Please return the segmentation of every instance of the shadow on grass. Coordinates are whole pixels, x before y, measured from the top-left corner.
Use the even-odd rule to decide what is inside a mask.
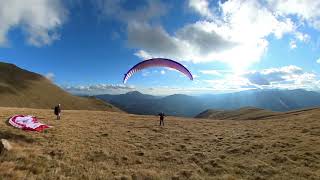
[[[0,139],[4,139],[18,141],[22,141],[27,143],[31,143],[35,142],[34,139],[27,136],[21,134],[17,134],[9,131],[7,130],[5,131],[0,131]],[[15,128],[9,124],[9,120],[8,118],[5,122],[5,124],[13,128]]]
[[[28,143],[33,143],[34,141],[35,140],[31,138],[24,135],[18,134],[13,133],[8,131],[0,131],[0,139],[4,139],[18,141],[22,141]]]

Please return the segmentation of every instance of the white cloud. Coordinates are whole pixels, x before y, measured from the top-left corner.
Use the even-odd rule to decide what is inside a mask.
[[[315,61],[320,64],[320,58]]]
[[[213,91],[224,92],[233,92],[251,89],[271,89],[275,88],[280,89],[296,89],[301,88],[309,90],[320,90],[320,82],[317,75],[314,73],[304,71],[302,68],[292,65],[287,66],[276,68],[263,69],[259,71],[252,71],[240,74],[227,74],[219,79],[210,80],[210,79],[203,80],[199,80],[201,87],[205,87]]]
[[[144,70],[143,69],[142,76],[146,77],[150,75],[150,71]]]
[[[107,84],[96,84],[94,85],[88,85],[72,86],[68,86],[62,87],[62,88],[71,93],[77,95],[90,95],[111,94],[122,94],[133,91],[138,91],[142,93],[156,95],[167,95],[180,93],[185,94],[198,94],[200,93],[212,91],[212,88],[193,87],[187,88],[176,87],[160,86],[155,87],[151,88],[138,87],[121,85],[121,84],[117,85]]]
[[[243,77],[247,78],[250,82],[250,83],[261,86],[277,86],[296,85],[300,85],[308,83],[317,81],[316,76],[314,73],[305,72],[302,68],[296,66],[290,65],[291,66],[286,66],[279,68],[274,68],[266,69],[259,71],[255,71],[249,72],[244,74]]]
[[[193,74],[193,76],[194,80],[200,78],[200,76],[196,74]]]
[[[188,24],[178,29],[173,34],[169,34],[161,25],[154,26],[147,22],[138,22],[128,23],[128,41],[131,47],[141,49],[135,54],[141,57],[151,56],[156,57],[164,57],[176,59],[183,61],[191,61],[195,63],[215,61],[220,61],[229,64],[235,69],[242,69],[250,65],[255,62],[259,61],[266,51],[269,43],[266,37],[273,35],[278,38],[282,38],[283,34],[296,32],[296,28],[293,22],[288,18],[279,18],[271,11],[255,0],[242,2],[234,0],[230,0],[219,4],[221,11],[221,16],[215,15],[214,20],[201,20],[192,24]],[[195,2],[189,1],[190,5]],[[209,7],[208,3],[207,5],[202,7]]]
[[[199,72],[203,74],[210,75],[221,76],[222,74],[217,70],[200,70]]]
[[[45,45],[49,45],[60,37],[57,31],[61,27],[64,22],[66,18],[66,11],[63,6],[60,0],[30,0],[26,1],[16,0],[0,0],[0,44],[2,46],[8,46],[9,41],[7,37],[9,31],[15,28],[21,28],[25,32],[27,41],[28,44],[39,47]]]
[[[209,8],[209,2],[206,0],[189,0],[188,4],[189,8],[190,8],[202,16],[206,18],[212,19],[213,17],[213,15],[210,9]]]
[[[234,71],[240,72],[244,70],[249,66],[259,61],[268,50],[269,42],[269,37],[273,36],[280,40],[286,34],[292,35],[289,47],[293,48],[297,48],[299,43],[307,43],[310,39],[310,35],[300,32],[299,28],[306,25],[301,21],[308,21],[308,24],[316,24],[318,17],[318,11],[313,8],[315,12],[308,12],[295,8],[300,2],[305,10],[312,6],[317,7],[319,3],[315,3],[310,0],[292,3],[288,1],[272,0],[263,1],[257,0],[236,0],[220,1],[215,9],[210,9],[210,4],[214,1],[204,0],[191,0],[187,1],[189,8],[200,15],[198,21],[184,25],[174,30],[167,31],[156,19],[165,15],[169,7],[158,1],[149,1],[144,5],[136,7],[135,10],[126,9],[123,5],[123,1],[100,0],[104,3],[105,14],[124,22],[127,26],[127,34],[129,47],[137,50],[135,55],[141,58],[146,59],[152,57],[161,57],[175,59],[181,61],[189,61],[195,63],[202,63],[215,61],[219,61],[230,65]],[[282,4],[287,4],[289,10],[285,10]],[[292,14],[298,16],[301,20],[294,18]],[[141,15],[141,9],[144,9],[144,16]]]
[[[194,24],[187,25],[176,32],[176,37],[181,41],[186,43],[189,47],[193,47],[193,49],[197,51],[197,53],[201,55],[202,54],[206,55],[213,51],[214,52],[223,52],[225,48],[226,49],[230,49],[238,45],[237,43],[226,36],[222,36],[220,32],[218,32],[218,27],[211,23],[207,21],[203,21],[203,22],[200,21]]]
[[[50,72],[46,74],[45,77],[50,80],[52,81],[54,79],[55,75],[54,73]]]
[[[137,52],[133,54],[135,55],[141,59],[146,60],[144,59],[149,59],[153,58],[150,54],[143,50],[140,50]]]
[[[310,40],[310,36],[308,34],[304,34],[300,32],[296,32],[295,34],[295,38],[300,41],[303,42],[308,42]]]
[[[207,87],[211,88],[212,90],[225,91],[229,91],[227,92],[234,91],[240,91],[242,90],[256,88],[255,86],[252,86],[250,82],[246,78],[236,75],[229,75],[224,78],[213,80],[204,80],[205,84],[206,82]]]
[[[152,71],[148,70],[142,70],[142,76],[147,77],[148,76],[157,74],[157,76],[160,72],[161,75],[165,75],[166,73],[166,71],[164,70],[159,70],[161,71],[155,70]]]
[[[267,0],[267,1],[273,10],[278,14],[284,16],[291,15],[295,15],[302,20],[305,21],[312,26],[316,28],[320,29],[320,10],[319,12],[320,6],[320,1],[316,0]]]
[[[168,87],[161,86],[152,88],[145,89],[141,89],[142,92],[148,94],[159,95],[163,95],[182,94],[190,94],[196,95],[206,93],[220,93],[231,92],[234,90],[226,91],[221,91],[217,89],[215,89],[211,87],[192,87],[188,88],[174,87]]]
[[[166,53],[177,56],[183,52],[183,50],[178,39],[174,38],[173,38],[163,29],[159,26],[157,27],[153,27],[148,24],[144,23],[133,22],[128,25],[128,42],[131,47],[143,49],[143,51],[139,51],[152,56],[157,57],[162,56],[159,54]]]
[[[294,38],[290,40],[289,45],[291,49],[294,49],[298,47],[297,43],[299,42],[302,43],[306,43],[310,41],[311,37],[307,34],[306,34],[296,31],[294,34]]]
[[[165,57],[174,59],[178,59],[182,61],[191,61],[197,63],[201,62],[220,61],[234,65],[234,67],[246,66],[259,59],[266,50],[268,43],[265,39],[260,39],[255,42],[250,41],[240,42],[235,42],[229,39],[228,41],[224,36],[228,33],[223,33],[224,30],[220,29],[213,23],[204,21],[196,23],[197,24],[188,25],[177,31],[176,36],[171,36],[161,27],[153,27],[147,24],[131,23],[128,27],[128,40],[131,47],[139,48],[144,50],[135,54],[145,58],[146,56],[140,54],[143,52],[149,56],[158,57]],[[219,34],[215,33],[215,27],[218,32]],[[194,33],[194,36],[189,35]]]
[[[118,94],[125,93],[136,90],[137,89],[133,86],[129,86],[120,84],[114,84],[116,85],[110,84],[95,84],[93,85],[87,85],[73,86],[69,86],[61,87],[64,89],[69,92],[73,94],[82,95],[89,95],[108,94]]]
[[[266,7],[262,5],[259,1],[255,0],[247,1],[233,0],[229,0],[222,4],[221,5],[223,16],[222,18],[227,22],[227,24],[231,26],[233,30],[243,30],[241,31],[233,32],[236,36],[237,39],[242,39],[255,41],[258,38],[263,38],[269,35],[274,34],[277,38],[281,38],[284,33],[290,32],[294,29],[293,22],[287,18],[279,19]],[[240,36],[241,33],[244,36]]]
[[[297,46],[296,41],[292,40],[291,40],[289,44],[290,48],[293,49],[297,48]]]

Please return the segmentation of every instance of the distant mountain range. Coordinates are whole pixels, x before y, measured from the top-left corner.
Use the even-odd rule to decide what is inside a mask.
[[[301,89],[291,90],[280,90],[274,89],[272,90],[251,90],[233,93],[211,95],[193,96],[178,94],[162,97],[143,94],[137,91],[130,92],[125,94],[115,95],[97,95],[96,98],[106,101],[127,112],[135,114],[142,114],[147,115],[156,114],[162,111],[169,115],[191,117],[193,117],[204,111],[209,109],[224,110],[229,110],[238,109],[244,107],[254,107],[274,111],[287,111],[305,108],[320,106],[320,93]]]

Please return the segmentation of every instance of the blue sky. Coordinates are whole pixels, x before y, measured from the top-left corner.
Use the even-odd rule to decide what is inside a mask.
[[[318,91],[320,86],[319,76],[320,58],[320,1],[306,0],[301,2],[295,1],[271,0],[232,0],[226,1],[204,0],[187,0],[183,1],[155,0],[99,0],[95,1],[75,0],[64,1],[56,0],[31,0],[27,2],[15,0],[0,3],[0,59],[31,71],[36,72],[48,77],[55,83],[72,93],[81,94],[121,93],[136,90],[152,94],[173,94],[177,93],[194,94],[231,92],[252,89],[278,88],[289,89],[301,88]],[[126,85],[122,84],[123,75],[132,66],[141,61],[153,57],[162,57],[174,59],[188,67],[195,77],[194,82],[177,72],[164,68],[153,68],[144,70],[135,74]]]

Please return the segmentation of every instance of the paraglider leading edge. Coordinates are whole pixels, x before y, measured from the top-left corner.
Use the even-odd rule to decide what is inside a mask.
[[[162,66],[178,70],[179,71],[189,77],[190,80],[193,80],[193,77],[191,73],[188,69],[178,62],[169,59],[161,58],[154,58],[152,59],[145,60],[141,62],[140,62],[131,68],[128,72],[124,74],[123,83],[125,84],[130,77],[136,72],[148,67],[161,66]],[[146,65],[146,67],[139,67],[147,63],[151,63],[151,64]],[[152,65],[152,61],[154,61],[154,65],[153,63]],[[162,61],[162,64],[158,64],[161,63]]]

